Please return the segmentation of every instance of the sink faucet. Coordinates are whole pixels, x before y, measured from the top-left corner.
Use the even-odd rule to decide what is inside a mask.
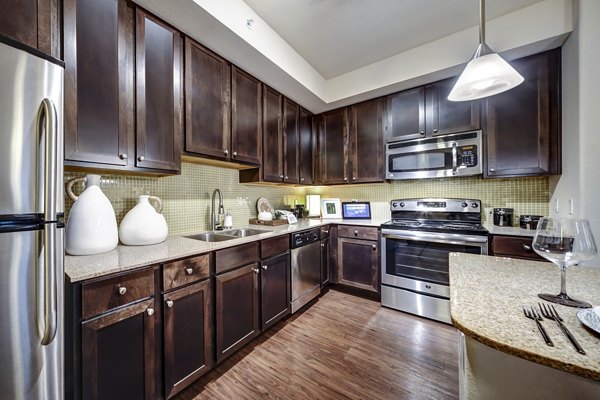
[[[224,214],[223,199],[221,191],[218,188],[213,191],[212,195],[211,212],[211,219],[210,226],[211,230],[222,230],[223,228],[220,221],[220,215]],[[219,214],[215,215],[215,200],[217,193],[219,197],[219,208],[218,213]]]

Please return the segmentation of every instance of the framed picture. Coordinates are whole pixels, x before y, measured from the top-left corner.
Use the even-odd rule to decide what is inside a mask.
[[[342,202],[342,218],[347,219],[371,219],[371,213],[370,202]]]
[[[341,205],[339,198],[332,198],[328,199],[321,199],[321,214],[323,219],[330,218],[338,218],[336,219],[342,218]]]

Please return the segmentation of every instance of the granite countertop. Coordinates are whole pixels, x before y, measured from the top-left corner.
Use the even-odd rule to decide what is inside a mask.
[[[522,310],[522,304],[536,305],[542,300],[536,295],[541,292],[558,294],[560,287],[560,272],[554,264],[497,257],[474,255],[462,253],[451,253],[450,260],[451,317],[454,325],[467,336],[495,349],[527,360],[592,379],[600,381],[600,336],[587,329],[577,318],[577,308],[555,305],[564,322],[588,355],[578,354],[554,321],[545,319],[541,321],[554,343],[554,347],[547,346],[541,336],[534,321],[525,317]],[[567,271],[567,291],[571,297],[589,302],[595,306],[600,305],[600,268],[584,267],[573,267]]]
[[[534,237],[536,230],[523,229],[518,226],[514,227],[502,226],[498,226],[491,224],[485,224],[484,227],[488,230],[490,234],[497,235],[517,236],[530,237]]]
[[[360,220],[352,221],[340,219],[302,219],[296,224],[272,226],[253,225],[235,226],[234,229],[248,228],[266,230],[263,234],[234,239],[222,242],[206,242],[184,237],[195,233],[206,232],[201,230],[183,234],[171,235],[162,243],[146,246],[129,246],[119,245],[115,250],[97,255],[85,256],[73,256],[65,255],[65,274],[70,282],[75,282],[150,265],[171,260],[183,258],[268,238],[316,227],[332,224],[372,226],[379,227],[385,220]]]

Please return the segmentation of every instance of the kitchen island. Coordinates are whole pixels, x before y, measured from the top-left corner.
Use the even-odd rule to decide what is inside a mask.
[[[554,347],[546,346],[533,320],[526,318],[522,310],[522,304],[536,305],[541,301],[536,294],[543,292],[558,293],[560,286],[560,275],[557,267],[549,263],[464,254],[452,253],[450,259],[451,315],[453,324],[461,331],[459,368],[460,372],[460,399],[575,399],[600,398],[600,336],[585,328],[576,317],[578,309],[556,305],[557,310],[570,330],[588,354],[578,354],[554,321],[545,319],[541,321],[554,343]],[[600,305],[600,268],[576,267],[568,270],[567,279],[568,292],[572,297],[588,301],[595,306]]]

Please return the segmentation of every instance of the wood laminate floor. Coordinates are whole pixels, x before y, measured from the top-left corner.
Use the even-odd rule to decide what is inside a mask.
[[[223,399],[458,399],[458,335],[456,329],[450,326],[381,307],[379,303],[330,289],[311,307],[279,323],[192,385],[178,396],[176,400]]]

